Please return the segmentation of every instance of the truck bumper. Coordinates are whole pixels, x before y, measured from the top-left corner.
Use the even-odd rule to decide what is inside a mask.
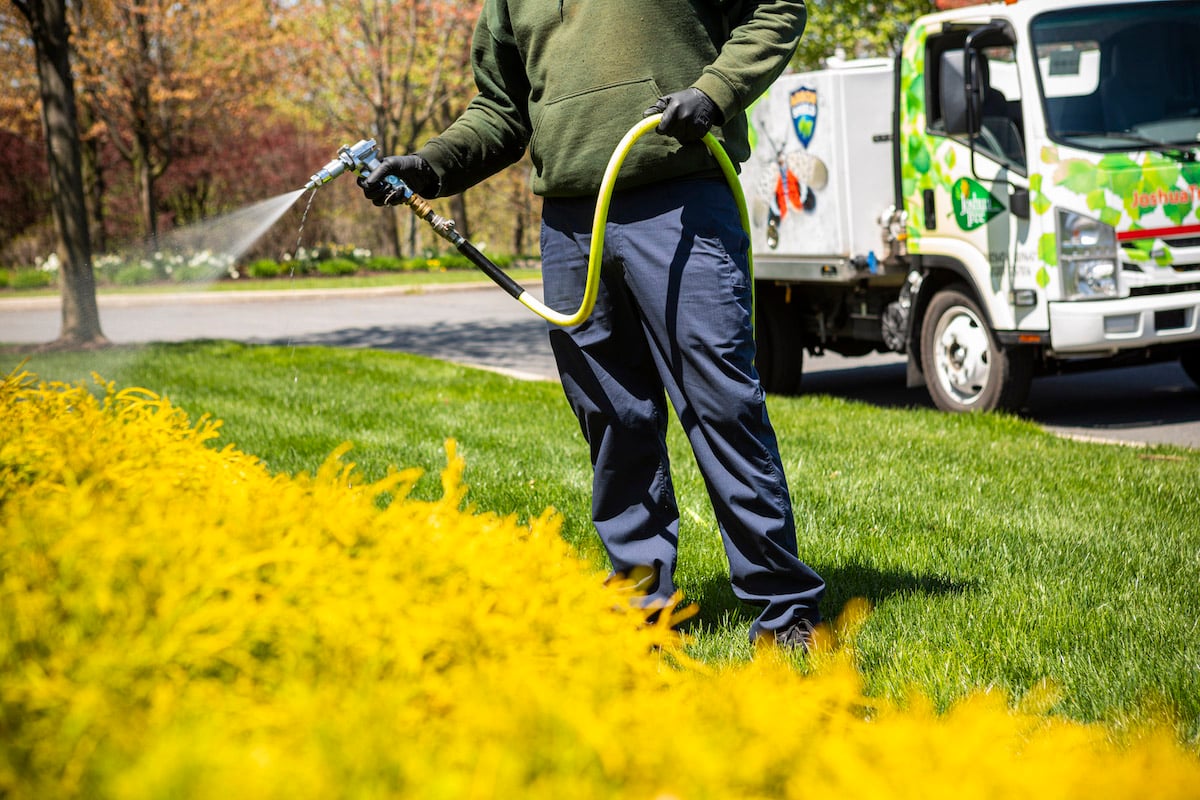
[[[1079,354],[1109,352],[1200,339],[1200,291],[1099,301],[1051,302],[1049,308],[1051,349],[1060,354]]]

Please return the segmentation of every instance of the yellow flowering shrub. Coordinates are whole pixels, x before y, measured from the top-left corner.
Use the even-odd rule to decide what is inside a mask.
[[[141,390],[45,384],[16,373],[0,385],[0,798],[510,798],[1071,797],[1195,797],[1200,790],[1200,760],[1164,731],[1115,746],[1104,729],[1013,709],[1003,696],[973,695],[941,715],[916,696],[903,705],[865,696],[849,650],[822,651],[805,677],[780,654],[764,651],[748,664],[714,669],[687,660],[665,620],[649,626],[562,541],[552,512],[524,524],[466,506],[462,462],[450,441],[441,500],[426,503],[407,496],[418,475],[410,469],[365,483],[339,449],[315,475],[273,476],[252,456],[214,443],[220,423],[205,417],[194,423],[166,400]]]

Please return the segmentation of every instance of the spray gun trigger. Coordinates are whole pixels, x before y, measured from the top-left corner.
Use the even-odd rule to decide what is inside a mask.
[[[393,200],[397,198],[399,203],[408,204],[415,195],[413,191],[400,179],[394,175],[386,175],[385,182],[392,188],[386,200],[386,204],[393,205]]]

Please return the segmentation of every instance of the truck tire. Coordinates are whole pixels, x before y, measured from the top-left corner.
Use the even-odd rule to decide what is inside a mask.
[[[1006,349],[1000,346],[979,306],[961,285],[952,285],[935,294],[927,307],[921,326],[921,363],[930,397],[939,409],[951,412],[1018,410],[1028,396],[1033,374],[1033,352],[1022,348]]]
[[[1194,384],[1200,387],[1200,346],[1196,346],[1184,351],[1180,357],[1180,364],[1184,371]]]
[[[798,323],[786,304],[773,301],[768,295],[757,305],[755,330],[756,348],[755,364],[764,390],[771,393],[784,394],[799,394],[803,365],[804,348]]]

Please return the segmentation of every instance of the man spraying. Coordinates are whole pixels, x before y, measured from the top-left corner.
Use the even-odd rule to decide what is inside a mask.
[[[662,113],[658,137],[644,136],[630,152],[616,184],[595,311],[580,325],[548,332],[565,393],[588,443],[594,472],[592,518],[616,574],[633,580],[647,609],[666,605],[674,593],[679,521],[667,450],[668,397],[689,439],[713,505],[730,566],[732,588],[739,599],[762,610],[748,632],[751,639],[807,648],[819,616],[823,580],[798,558],[793,513],[779,451],[755,365],[748,245],[733,195],[702,139],[711,128],[735,163],[749,157],[745,109],[785,69],[803,30],[807,16],[803,0],[486,0],[472,40],[472,60],[478,94],[450,127],[413,154],[387,157],[360,183],[367,197],[381,206],[395,195],[386,178],[394,175],[423,198],[458,193],[531,154],[534,192],[544,198],[541,237],[545,303],[556,310],[574,309],[584,291],[596,194],[608,159],[626,132],[645,114]]]

